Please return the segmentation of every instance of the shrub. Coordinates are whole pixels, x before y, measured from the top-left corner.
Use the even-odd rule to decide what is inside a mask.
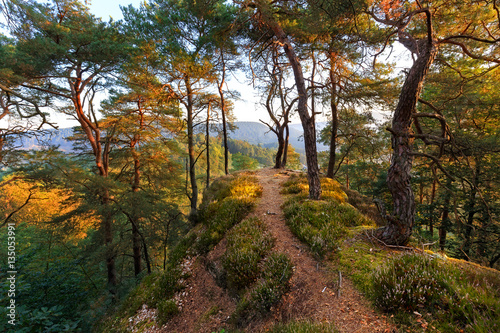
[[[293,273],[293,267],[291,261],[288,256],[282,253],[274,253],[269,255],[264,264],[263,271],[263,279],[270,281],[275,281],[283,284],[287,284]]]
[[[438,265],[437,260],[427,256],[414,254],[405,254],[390,261],[388,264],[373,275],[373,295],[375,304],[386,311],[400,310],[413,311],[420,307],[430,307],[434,304],[438,304],[448,292],[449,288],[445,273]]]
[[[227,273],[227,282],[229,287],[239,290],[243,289],[256,280],[260,273],[259,263],[270,250],[274,244],[274,240],[267,231],[264,224],[258,218],[251,218],[243,222],[231,230],[227,237],[227,248],[222,260],[223,266]]]
[[[174,299],[166,299],[161,301],[158,304],[157,311],[158,309],[157,316],[157,323],[161,326],[168,322],[172,317],[179,313],[179,309]]]
[[[293,269],[291,261],[285,254],[272,253],[266,260],[264,264],[262,276],[263,278],[252,291],[250,297],[250,307],[259,313],[263,314],[269,311],[271,307],[279,302],[281,298],[289,289],[289,282],[293,273]]]

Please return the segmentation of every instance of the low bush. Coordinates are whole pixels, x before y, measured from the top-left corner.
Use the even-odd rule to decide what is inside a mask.
[[[157,322],[160,327],[166,323],[174,316],[178,313],[179,313],[179,309],[174,299],[164,299],[159,302],[158,301],[157,310]]]
[[[262,271],[257,282],[251,288],[250,292],[242,297],[238,303],[235,311],[231,317],[231,320],[234,325],[244,326],[253,320],[257,315],[264,316],[270,311],[271,307],[279,303],[283,295],[289,290],[290,282],[293,272],[293,268],[291,260],[285,254],[279,253],[272,253],[264,261],[262,267]]]
[[[275,241],[267,231],[264,224],[258,218],[251,218],[244,221],[231,230],[227,236],[227,248],[222,260],[223,266],[227,273],[227,284],[230,289],[242,290],[255,281],[260,273],[259,263],[271,249]]]
[[[439,266],[437,260],[428,256],[413,254],[405,254],[392,260],[384,267],[377,272],[373,274],[373,295],[375,304],[386,311],[402,310],[413,311],[417,310],[418,308],[431,307],[435,304],[439,304],[445,294],[449,292],[450,287],[446,276]]]
[[[443,260],[430,257],[429,255],[405,254],[388,261],[385,267],[373,275],[373,291],[372,296],[375,304],[387,311],[393,312],[398,321],[408,326],[421,326],[424,321],[439,331],[448,332],[500,332],[500,273],[494,270],[457,260]],[[413,317],[414,311],[423,313],[422,319],[415,324]]]
[[[269,311],[273,305],[278,304],[282,297],[289,289],[289,282],[293,273],[293,267],[290,259],[285,254],[279,253],[272,253],[266,260],[263,268],[262,279],[252,291],[250,297],[250,307],[254,310],[261,314],[263,314]]]

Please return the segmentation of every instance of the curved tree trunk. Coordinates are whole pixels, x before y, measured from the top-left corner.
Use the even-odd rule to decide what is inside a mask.
[[[415,202],[414,194],[411,187],[411,171],[413,159],[412,148],[414,139],[412,130],[413,114],[427,73],[437,53],[437,47],[433,41],[421,44],[422,49],[412,67],[403,85],[392,123],[392,144],[393,152],[387,178],[387,183],[393,199],[393,215],[387,217],[387,226],[379,230],[377,235],[379,239],[387,244],[396,245],[405,245],[409,240],[414,226]]]
[[[282,161],[282,166],[283,168],[286,167],[288,155],[289,138],[289,134],[288,117],[286,117],[285,121],[286,121],[285,125],[284,144],[284,149]]]
[[[274,168],[277,169],[284,167],[282,158],[283,158],[284,149],[285,147],[285,143],[283,135],[283,127],[280,126],[277,133],[278,145],[278,149],[276,155]]]
[[[290,41],[279,24],[273,18],[269,18],[265,12],[262,12],[264,18],[282,45],[293,70],[298,94],[298,105],[297,109],[300,117],[304,133],[305,150],[307,163],[307,172],[309,187],[309,199],[319,200],[321,193],[321,186],[319,176],[319,171],[317,159],[316,138],[316,133],[315,129],[314,116],[309,114],[307,108],[307,92],[302,68],[300,62]]]

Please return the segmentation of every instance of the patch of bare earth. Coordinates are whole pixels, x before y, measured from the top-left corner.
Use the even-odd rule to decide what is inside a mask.
[[[291,280],[291,290],[283,298],[281,303],[268,318],[253,323],[246,329],[251,332],[264,331],[277,322],[286,322],[290,320],[308,320],[334,323],[340,332],[395,332],[394,326],[387,322],[383,316],[377,313],[370,307],[368,302],[353,286],[349,280],[342,277],[340,297],[338,295],[335,281],[308,252],[306,248],[291,232],[285,224],[285,219],[281,209],[284,199],[280,192],[282,182],[288,179],[288,173],[272,169],[263,169],[256,174],[263,189],[263,195],[258,205],[252,215],[257,216],[266,223],[276,241],[274,251],[288,254],[294,265],[294,273]]]
[[[288,254],[294,265],[294,273],[291,280],[291,289],[283,298],[281,303],[267,317],[254,321],[244,329],[248,332],[264,332],[278,322],[285,323],[291,320],[308,320],[334,323],[340,332],[396,332],[394,326],[387,322],[383,316],[375,312],[348,279],[342,278],[341,297],[337,295],[336,281],[309,253],[307,249],[291,232],[285,224],[284,216],[281,209],[284,199],[280,192],[282,182],[288,179],[288,172],[283,172],[273,169],[263,169],[256,173],[260,183],[263,187],[263,194],[255,210],[251,215],[258,217],[265,222],[276,241],[274,251]],[[184,264],[192,276],[185,282],[186,288],[175,297],[181,311],[160,329],[153,327],[147,332],[219,332],[223,328],[227,328],[227,321],[236,308],[236,301],[229,296],[226,290],[217,285],[213,270],[208,271],[206,263],[217,263],[225,252],[226,244],[225,238],[206,258],[192,258]]]
[[[215,278],[206,268],[206,263],[219,261],[219,259],[225,251],[225,238],[216,247],[207,257],[197,257],[192,266],[191,275],[185,284],[186,288],[175,296],[176,300],[181,312],[170,320],[167,324],[163,326],[159,332],[175,332],[179,333],[190,332],[196,332],[205,333],[218,332],[225,326],[227,321],[236,308],[236,302],[228,296],[227,291],[217,285]]]

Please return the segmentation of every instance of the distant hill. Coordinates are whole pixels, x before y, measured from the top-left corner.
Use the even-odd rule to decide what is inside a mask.
[[[267,126],[258,122],[235,122],[237,128],[232,132],[229,133],[229,137],[236,140],[242,140],[254,145],[260,145],[267,148],[272,148],[277,147],[277,139],[275,134],[269,130]],[[44,134],[36,136],[24,137],[22,141],[18,141],[17,145],[21,146],[25,149],[40,149],[44,146],[51,145],[59,146],[60,151],[69,152],[73,149],[72,142],[66,139],[73,134],[73,128],[65,128],[56,130],[47,130]],[[304,154],[304,149],[303,132],[301,124],[292,124],[289,126],[290,134],[290,143],[299,153]],[[322,151],[329,148],[318,143],[318,150]],[[318,128],[325,126],[319,123]],[[211,134],[216,136],[216,133]]]
[[[61,129],[52,129],[44,131],[37,135],[26,135],[21,138],[17,140],[15,145],[21,147],[25,150],[34,150],[41,149],[47,146],[58,146],[60,150],[64,152],[68,152],[72,151],[73,147],[72,142],[67,139],[69,137],[73,134],[73,128],[65,128]]]
[[[275,134],[269,130],[267,126],[261,123],[255,122],[237,122],[234,124],[238,127],[234,132],[230,133],[230,137],[237,140],[243,140],[256,145],[261,144],[262,146],[270,148],[277,147],[277,139]],[[298,152],[303,153],[304,151],[303,129],[301,124],[289,124],[289,131],[290,135],[289,142]],[[320,152],[329,148],[321,144],[318,144],[317,148]],[[318,124],[318,128],[322,128],[325,126]]]

